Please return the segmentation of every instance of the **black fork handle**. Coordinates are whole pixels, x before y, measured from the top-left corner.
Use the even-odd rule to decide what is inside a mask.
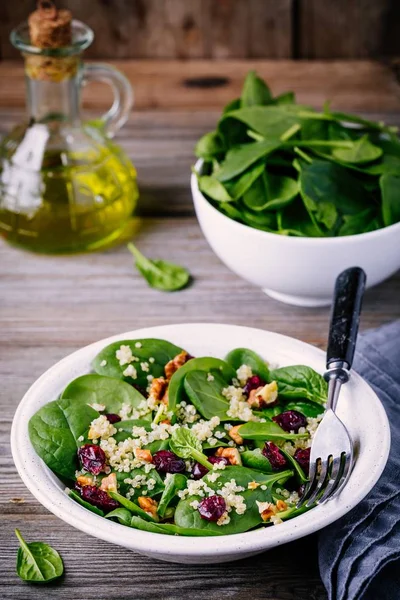
[[[366,273],[359,267],[352,267],[347,269],[338,275],[335,285],[327,352],[327,369],[334,367],[350,369],[352,365],[355,349],[359,325],[362,302],[366,281]]]

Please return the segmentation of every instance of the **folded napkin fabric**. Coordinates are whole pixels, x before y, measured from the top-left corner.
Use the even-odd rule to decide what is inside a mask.
[[[320,573],[328,593],[329,600],[400,600],[400,320],[367,332],[359,337],[353,368],[371,385],[384,405],[390,423],[392,440],[389,459],[381,478],[367,497],[348,514],[320,532],[319,539],[319,559]]]

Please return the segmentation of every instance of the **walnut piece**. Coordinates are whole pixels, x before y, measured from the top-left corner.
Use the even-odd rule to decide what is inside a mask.
[[[276,402],[278,395],[278,389],[276,381],[272,382],[251,391],[249,395],[248,402],[252,408],[261,408],[272,405]]]
[[[241,426],[242,425],[238,425],[233,427],[228,431],[228,434],[235,442],[236,443],[240,445],[243,444],[244,439],[240,436],[239,429]]]
[[[137,448],[134,449],[135,458],[136,458],[143,461],[151,463],[152,461],[152,455],[150,451],[145,449]]]
[[[142,496],[138,497],[138,503],[141,508],[146,512],[152,516],[155,517],[157,516],[157,512],[158,504],[155,500],[146,496]]]
[[[181,353],[176,356],[170,361],[166,364],[164,369],[167,380],[169,380],[175,372],[191,358],[191,357],[186,351],[182,351]]]
[[[116,473],[110,473],[107,477],[103,478],[101,482],[100,489],[104,491],[109,492],[107,491],[117,492],[117,482]]]
[[[219,447],[216,452],[216,456],[226,458],[228,459],[231,465],[242,465],[241,457],[240,456],[239,451],[235,448],[233,448]]]

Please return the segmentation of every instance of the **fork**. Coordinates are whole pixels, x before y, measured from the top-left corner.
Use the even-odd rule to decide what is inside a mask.
[[[324,377],[328,382],[328,396],[325,414],[317,430],[311,446],[309,480],[297,507],[305,506],[309,507],[315,503],[322,504],[334,498],[340,493],[347,481],[354,463],[354,452],[352,440],[345,426],[335,413],[341,386],[348,381],[353,360],[358,330],[362,301],[366,280],[366,273],[359,267],[352,267],[340,273],[336,280],[328,341],[326,369]]]

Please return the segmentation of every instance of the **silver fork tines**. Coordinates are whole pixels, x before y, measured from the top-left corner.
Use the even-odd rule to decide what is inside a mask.
[[[334,498],[341,490],[346,482],[351,470],[353,459],[353,445],[347,429],[334,412],[341,385],[344,381],[344,376],[342,381],[340,378],[333,378],[329,380],[328,407],[314,437],[311,449],[310,462],[309,481],[300,500],[297,505],[298,508],[302,506],[310,507],[314,504],[322,504]]]

